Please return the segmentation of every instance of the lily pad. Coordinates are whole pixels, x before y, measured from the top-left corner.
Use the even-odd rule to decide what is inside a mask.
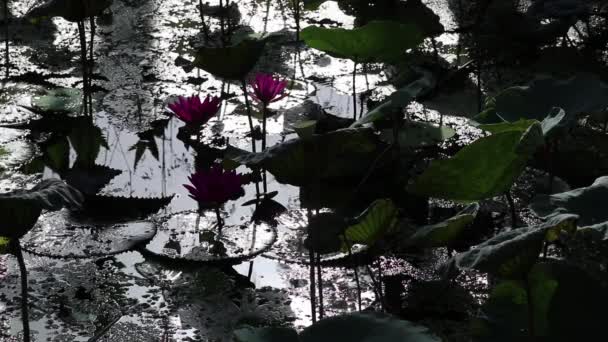
[[[482,307],[482,315],[474,320],[473,325],[474,341],[485,342],[521,341],[530,339],[530,322],[534,323],[534,339],[552,341],[594,340],[604,332],[604,323],[601,318],[608,302],[608,297],[599,283],[583,270],[563,262],[553,261],[536,264],[527,276],[528,284],[520,280],[503,281],[493,289],[489,299]],[[533,320],[528,319],[533,314]]]
[[[32,10],[25,16],[31,19],[61,17],[72,22],[76,22],[84,20],[91,17],[100,15],[103,11],[111,5],[112,0],[50,0]]]
[[[207,213],[200,216],[195,212],[180,212],[161,218],[157,224],[158,232],[146,247],[144,251],[168,260],[193,263],[220,262],[238,263],[246,259],[262,253],[272,246],[276,239],[277,234],[275,229],[267,225],[223,226],[220,234],[217,227],[217,219],[215,214]]]
[[[154,198],[125,197],[117,196],[91,195],[87,195],[82,208],[79,213],[91,218],[108,220],[143,219],[157,212],[169,204],[173,198],[173,196]]]
[[[438,223],[421,227],[417,229],[415,233],[408,238],[405,243],[408,245],[422,247],[440,247],[449,246],[451,242],[460,237],[469,224],[473,222],[479,210],[479,204],[473,203],[454,216],[448,219]]]
[[[36,110],[48,113],[78,113],[81,111],[82,99],[82,91],[74,88],[57,88],[59,89],[48,90],[43,95],[32,97],[32,105]]]
[[[239,329],[235,331],[236,340],[240,342],[272,342],[282,338],[287,342],[328,342],[333,341],[370,342],[438,342],[442,340],[436,337],[425,327],[384,314],[370,313],[354,313],[324,319],[303,330],[299,335],[289,332],[283,328],[254,328],[248,327]]]
[[[608,195],[608,175],[597,179],[593,184],[588,187],[579,188],[566,192],[550,195],[540,195],[536,197],[530,205],[534,213],[543,218],[546,218],[565,213],[575,214],[580,216],[579,223],[582,225],[592,225],[608,221],[608,213],[603,206],[598,203],[603,203]]]
[[[424,37],[421,31],[416,25],[409,23],[405,24],[388,21],[372,21],[366,25],[355,29],[325,28],[310,26],[301,31],[300,37],[311,47],[325,52],[334,57],[350,59],[359,63],[394,61],[408,49],[414,48],[423,41]]]
[[[100,224],[93,221],[86,221],[80,222],[72,219],[68,211],[63,210],[56,212],[44,214],[32,230],[21,239],[23,248],[28,251],[40,255],[54,257],[85,258],[116,254],[129,250],[140,244],[150,240],[155,235],[155,228],[153,223],[146,221],[139,221],[117,224]]]
[[[525,132],[518,130],[508,130],[479,139],[470,145],[466,146],[450,159],[433,161],[428,169],[409,187],[409,191],[419,195],[462,201],[475,201],[500,195],[509,190],[526,165],[528,160],[543,142],[542,130],[540,124],[536,122],[529,126]]]
[[[205,47],[198,50],[195,55],[194,65],[216,76],[230,80],[243,80],[246,76],[253,68],[264,51],[265,40],[261,39],[246,39],[235,45],[221,48],[213,48]]]
[[[545,241],[552,242],[558,239],[561,234],[566,233],[573,234],[576,230],[576,221],[578,217],[574,215],[563,214],[552,218],[545,223],[536,226],[520,228],[501,233],[466,252],[460,253],[450,260],[448,267],[462,269],[472,269],[510,279],[521,279],[530,269],[537,259]]]
[[[93,195],[98,193],[102,189],[115,177],[121,174],[122,170],[117,170],[106,166],[98,165],[94,165],[90,167],[83,168],[75,167],[68,170],[61,175],[66,182],[77,189],[82,193],[86,195]]]

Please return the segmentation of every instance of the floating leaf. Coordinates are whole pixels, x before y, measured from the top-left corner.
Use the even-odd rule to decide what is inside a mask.
[[[473,269],[511,279],[518,279],[526,274],[536,261],[545,241],[553,242],[563,233],[573,233],[576,229],[576,221],[578,217],[574,215],[563,214],[552,218],[545,223],[536,226],[520,228],[501,233],[466,252],[460,253],[451,260],[448,266],[463,269]]]
[[[519,130],[508,130],[482,138],[465,147],[449,160],[434,160],[426,171],[415,180],[414,184],[408,190],[419,195],[462,201],[475,201],[499,195],[509,190],[512,184],[522,171],[530,157],[543,142],[543,138],[540,124],[536,122],[530,125],[524,133]]]
[[[372,21],[366,25],[355,29],[325,28],[310,26],[301,31],[300,37],[311,47],[325,52],[334,57],[350,59],[359,63],[392,61],[404,54],[407,49],[414,48],[423,41],[424,37],[417,26],[410,23],[404,24],[387,21]]]
[[[431,146],[446,140],[452,137],[456,134],[455,130],[446,126],[437,126],[431,123],[415,121],[407,121],[405,126],[399,129],[397,138],[400,146],[414,148],[416,147]],[[393,142],[394,138],[392,129],[388,129],[381,132],[381,136],[384,141]]]
[[[482,314],[473,321],[474,342],[500,342],[523,341],[530,339],[530,322],[534,323],[535,340],[568,342],[576,340],[593,340],[604,333],[604,323],[602,319],[608,300],[605,289],[594,279],[582,269],[562,262],[554,261],[536,264],[527,276],[528,282],[517,280],[502,281],[493,289],[489,299],[482,307]],[[533,319],[528,318],[533,314]]]
[[[440,247],[449,246],[451,242],[460,237],[469,224],[471,224],[475,218],[479,209],[479,204],[473,203],[454,216],[448,219],[438,223],[421,227],[416,230],[416,232],[407,239],[406,244],[409,245],[421,247]]]
[[[61,176],[65,182],[77,189],[82,193],[86,195],[95,195],[102,189],[115,177],[121,174],[121,170],[113,169],[109,167],[96,164],[90,167],[80,167],[76,166],[62,173]]]
[[[246,39],[233,46],[218,48],[211,48],[205,47],[198,50],[195,55],[194,65],[216,76],[230,80],[243,80],[246,76],[253,68],[262,54],[265,46],[265,40],[250,39]]]
[[[71,219],[68,211],[64,210],[43,215],[33,229],[21,238],[23,249],[41,255],[56,257],[85,258],[115,254],[129,250],[142,243],[150,240],[155,234],[155,228],[151,222],[143,221],[138,221],[116,224],[103,224],[92,222],[79,222]]]
[[[90,17],[98,16],[107,8],[111,5],[112,0],[49,0],[42,5],[35,8],[26,14],[26,17],[31,19],[61,17],[72,22],[76,22],[84,20]]]
[[[371,129],[344,129],[324,134],[316,135],[308,139],[295,139],[275,145],[260,153],[246,153],[233,151],[226,158],[230,159],[253,168],[263,168],[272,173],[279,182],[286,183],[299,186],[316,182],[322,179],[340,178],[341,180],[356,179],[364,175],[368,168],[375,159],[375,153],[379,148],[379,142]]]
[[[125,220],[126,219],[143,219],[157,212],[169,204],[173,198],[173,196],[154,198],[123,197],[117,196],[87,195],[85,199],[83,206],[80,213],[92,218],[99,219]]]
[[[32,104],[35,109],[45,112],[58,113],[79,113],[81,109],[82,99],[82,93],[80,90],[71,88],[56,88],[58,89],[48,90],[44,95],[32,97]]]
[[[0,216],[2,220],[0,224],[0,235],[12,238],[19,238],[33,227],[41,213],[42,209],[51,210],[58,210],[63,207],[74,208],[80,207],[83,200],[82,194],[77,190],[62,181],[54,179],[48,179],[41,182],[30,190],[23,190],[5,194],[0,194]]]
[[[353,313],[324,319],[304,329],[298,336],[294,329],[280,328],[255,328],[247,327],[235,330],[236,341],[243,342],[333,342],[338,341],[361,342],[440,342],[440,339],[432,335],[430,331],[425,327],[384,314],[372,313]]]
[[[390,199],[381,199],[373,202],[356,220],[357,223],[349,226],[344,233],[347,241],[344,241],[346,244],[345,248],[354,243],[372,245],[387,234],[392,232],[397,222],[398,209]]]
[[[608,221],[608,213],[603,206],[597,204],[604,202],[608,195],[608,176],[597,178],[594,183],[588,187],[579,188],[566,192],[549,195],[540,195],[534,198],[530,206],[534,213],[542,218],[546,218],[563,213],[568,213],[580,215],[580,225],[592,225]]]

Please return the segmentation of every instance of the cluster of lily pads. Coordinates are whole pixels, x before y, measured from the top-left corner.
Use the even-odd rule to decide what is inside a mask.
[[[437,341],[441,339],[419,323],[425,321],[395,302],[381,274],[374,281],[378,313],[352,313],[324,319],[322,279],[314,271],[339,254],[352,269],[359,288],[359,266],[380,261],[379,255],[421,255],[446,252],[448,256],[435,271],[433,281],[422,281],[422,289],[438,283],[440,291],[453,292],[463,274],[483,274],[488,290],[475,311],[458,323],[470,325],[470,334],[475,341],[574,340],[603,337],[602,310],[608,302],[605,262],[594,268],[576,261],[580,240],[605,249],[608,238],[608,215],[601,204],[608,194],[608,166],[605,161],[608,86],[602,77],[588,72],[575,72],[563,77],[543,76],[487,93],[484,106],[460,127],[450,127],[442,117],[426,121],[412,115],[408,106],[435,98],[451,80],[474,73],[481,94],[483,53],[489,53],[487,38],[478,32],[490,32],[490,22],[475,22],[472,36],[480,45],[470,52],[474,69],[448,70],[448,77],[429,70],[405,74],[396,90],[358,116],[357,105],[363,98],[355,88],[356,73],[374,64],[398,66],[425,42],[432,42],[445,29],[415,20],[371,20],[353,29],[310,26],[300,29],[301,10],[315,8],[319,3],[295,0],[290,2],[296,21],[296,41],[335,58],[352,60],[353,113],[341,113],[353,119],[339,120],[330,115],[300,121],[292,127],[299,137],[267,147],[267,119],[275,113],[268,107],[288,95],[289,82],[282,77],[254,70],[276,35],[223,35],[219,46],[206,45],[197,50],[192,65],[226,81],[239,83],[247,112],[251,150],[240,149],[229,144],[197,169],[184,186],[197,204],[198,220],[206,210],[214,210],[220,234],[223,224],[221,205],[244,194],[243,186],[251,181],[257,185],[255,204],[270,200],[273,194],[267,191],[267,171],[278,182],[299,187],[302,207],[307,209],[308,219],[304,242],[311,271],[310,283],[311,317],[314,324],[299,332],[287,327],[242,326],[233,332],[237,341],[320,341],[342,339],[354,341]],[[57,167],[65,181],[45,180],[30,190],[0,195],[0,209],[2,216],[0,244],[16,255],[21,269],[24,338],[29,341],[27,281],[20,239],[34,227],[43,210],[56,210],[65,207],[76,210],[95,202],[99,185],[87,192],[68,169]],[[600,5],[553,1],[554,8],[537,1],[524,13],[489,5],[488,11],[504,11],[529,27],[539,40],[546,43],[550,34],[574,27]],[[218,114],[226,93],[218,97],[193,95],[168,102],[168,110],[184,123],[188,142],[200,156],[209,152],[203,138],[204,127]],[[83,7],[77,12],[59,12],[53,1],[31,13],[37,17],[58,15],[77,23],[84,33],[84,19],[93,17],[109,6]],[[93,62],[81,33],[83,60],[83,113],[93,116],[90,91]],[[526,172],[540,169],[542,186],[524,187]],[[98,153],[77,149],[80,165],[93,166]],[[97,150],[104,141],[88,120],[86,139],[96,138]],[[463,145],[454,141],[463,134],[463,126],[474,133],[474,141]],[[448,214],[429,220],[429,212],[446,205]],[[255,128],[252,100],[257,104],[262,129]],[[199,5],[206,39],[211,39],[201,2]],[[236,167],[247,166],[252,174],[237,174]],[[76,147],[79,135],[64,136]],[[551,17],[551,23],[542,28],[541,21]],[[498,220],[496,214],[508,212],[508,217]],[[221,22],[222,32],[234,29]],[[262,140],[259,153],[255,141]],[[362,312],[360,289],[358,307]]]

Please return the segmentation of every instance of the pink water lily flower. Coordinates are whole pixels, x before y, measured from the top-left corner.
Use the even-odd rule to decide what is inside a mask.
[[[221,99],[217,97],[212,97],[208,95],[201,103],[201,99],[196,95],[185,97],[180,96],[177,101],[168,105],[169,109],[181,120],[187,124],[199,126],[206,123],[216,114],[220,107]]]
[[[251,96],[257,101],[266,106],[283,98],[287,95],[284,91],[288,83],[286,80],[283,80],[270,74],[258,73],[250,84],[253,89]]]
[[[235,199],[243,195],[243,190],[242,186],[244,182],[243,176],[233,171],[226,171],[220,164],[216,164],[206,170],[198,170],[188,178],[192,184],[184,184],[184,186],[190,193],[189,197],[197,201],[201,206],[206,207],[214,205],[219,205],[224,203],[231,199]]]

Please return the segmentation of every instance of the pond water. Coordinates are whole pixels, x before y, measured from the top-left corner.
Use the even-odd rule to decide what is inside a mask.
[[[60,122],[55,132],[0,128],[0,144],[12,153],[0,162],[5,170],[0,181],[0,192],[30,187],[42,178],[82,179],[99,201],[94,211],[75,218],[65,211],[43,214],[35,228],[22,239],[29,280],[31,329],[36,341],[151,341],[230,340],[232,330],[241,323],[290,324],[300,328],[311,324],[309,255],[303,244],[303,233],[312,211],[302,206],[302,189],[277,182],[271,174],[267,179],[267,193],[277,192],[273,200],[285,208],[272,224],[251,220],[259,206],[246,203],[256,198],[256,183],[248,184],[242,197],[222,207],[224,256],[211,253],[214,241],[215,214],[197,217],[197,206],[183,186],[199,161],[190,135],[178,140],[182,122],[168,115],[167,105],[180,95],[224,95],[220,113],[206,125],[200,139],[206,144],[225,148],[224,137],[231,146],[250,151],[249,127],[241,89],[201,70],[187,68],[181,61],[194,59],[189,46],[202,40],[198,0],[114,0],[110,8],[98,19],[94,46],[95,60],[92,125],[76,118]],[[297,138],[292,124],[325,111],[345,119],[353,116],[351,63],[293,43],[295,22],[286,1],[245,0],[232,3],[234,21],[255,32],[282,32],[255,68],[260,71],[276,73],[293,81],[286,97],[270,107],[278,113],[268,121],[268,145]],[[56,17],[36,24],[18,19],[39,2],[21,0],[8,3],[12,17],[10,57],[12,78],[1,84],[0,117],[5,125],[38,118],[28,108],[53,87],[81,88],[77,25]],[[389,255],[371,266],[358,266],[358,284],[351,268],[337,262],[344,254],[328,256],[322,269],[324,314],[333,315],[357,310],[359,286],[363,308],[379,306],[372,279],[381,267],[386,274],[415,271],[405,259]],[[0,265],[0,340],[17,341],[22,334],[19,271],[15,257],[3,255]],[[480,133],[457,117],[478,106],[474,91],[449,110],[440,102],[414,105],[412,111],[432,121],[439,121],[437,109],[447,116],[441,120],[457,129],[461,145]],[[305,12],[301,27],[325,22],[334,27],[352,28],[356,19],[330,0],[316,10]],[[371,65],[354,79],[358,93],[373,89],[372,98],[385,96],[395,90],[382,65]],[[425,0],[447,31],[457,27],[448,0]],[[459,35],[447,33],[436,38],[440,56],[451,62],[455,60]],[[213,35],[220,35],[218,17],[205,17]],[[106,218],[122,213],[139,217],[116,222]],[[367,102],[359,100],[355,107],[365,113]],[[437,264],[446,257],[440,253],[431,259]],[[367,206],[359,206],[349,214],[360,212]],[[236,171],[250,173],[243,165]],[[210,6],[218,6],[220,1],[209,1]]]

